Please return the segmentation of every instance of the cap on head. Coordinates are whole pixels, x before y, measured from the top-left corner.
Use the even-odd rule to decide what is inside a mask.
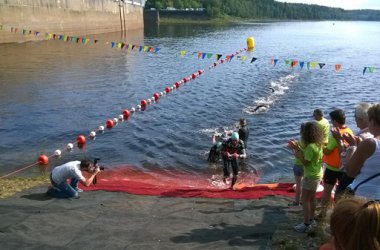
[[[231,139],[234,140],[239,140],[239,134],[237,132],[233,132],[231,136]]]

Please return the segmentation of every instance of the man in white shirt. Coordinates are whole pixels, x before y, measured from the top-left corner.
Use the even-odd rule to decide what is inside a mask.
[[[51,187],[50,186],[47,192],[47,195],[58,198],[79,198],[78,192],[83,191],[78,188],[79,182],[85,186],[90,186],[98,172],[100,171],[100,167],[94,167],[92,163],[88,160],[84,160],[80,161],[74,161],[68,162],[53,169],[50,175]],[[81,172],[84,171],[91,173],[91,175],[89,178],[85,178]],[[70,184],[66,181],[70,178]]]

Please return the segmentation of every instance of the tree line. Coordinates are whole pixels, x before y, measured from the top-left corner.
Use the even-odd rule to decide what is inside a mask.
[[[147,0],[145,7],[147,9],[154,8],[158,10],[165,9],[169,7],[172,7],[176,9],[195,9],[204,8],[210,18],[215,18],[227,16],[256,19],[274,19],[297,20],[361,20],[380,21],[380,11],[376,10],[346,10],[339,8],[333,8],[316,5],[302,4],[279,2],[272,0]]]

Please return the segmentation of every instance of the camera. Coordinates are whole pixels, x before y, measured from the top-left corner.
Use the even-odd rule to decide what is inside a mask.
[[[99,167],[100,170],[104,170],[106,169],[102,166],[98,165],[98,161],[100,161],[100,158],[94,158],[94,160],[93,164],[95,168],[98,167]]]

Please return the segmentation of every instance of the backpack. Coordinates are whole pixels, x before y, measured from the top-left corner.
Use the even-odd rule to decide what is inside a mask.
[[[211,163],[215,163],[219,160],[220,156],[220,152],[217,149],[217,145],[213,145],[210,150],[209,153],[207,161]]]

